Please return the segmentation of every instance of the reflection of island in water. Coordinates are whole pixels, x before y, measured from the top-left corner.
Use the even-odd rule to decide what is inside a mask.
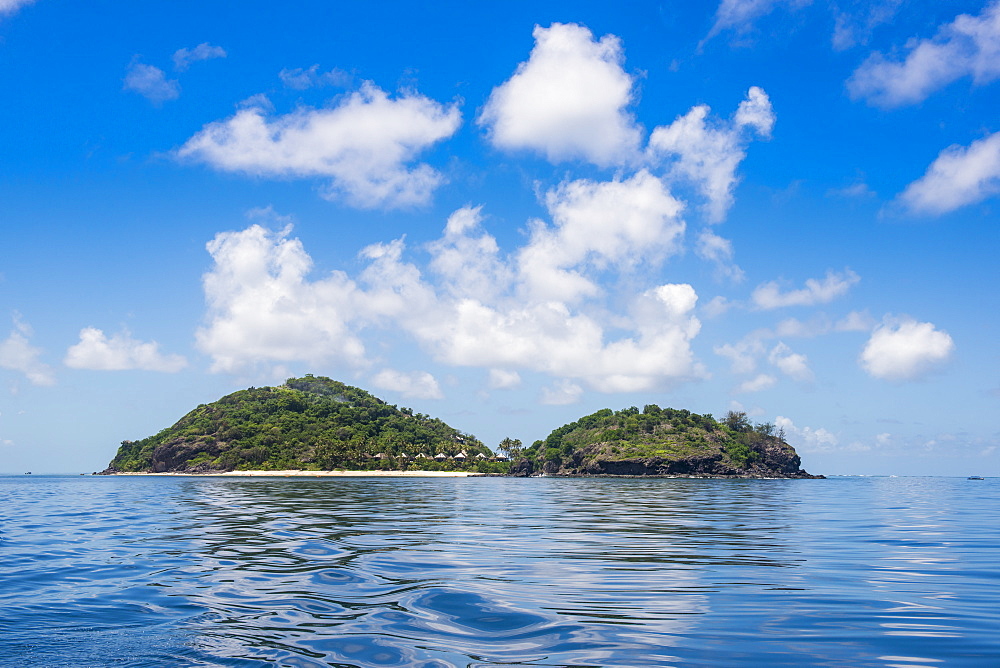
[[[439,419],[392,405],[363,390],[327,378],[308,375],[277,387],[249,388],[195,408],[170,427],[140,441],[124,441],[105,473],[212,473],[236,471],[330,470],[379,471],[449,471],[502,475],[533,475],[750,477],[813,478],[800,468],[800,458],[773,424],[751,424],[745,413],[730,411],[721,422],[711,416],[651,405],[614,411],[607,408],[563,426],[524,449],[518,440],[504,438],[497,454],[472,435],[449,426]]]

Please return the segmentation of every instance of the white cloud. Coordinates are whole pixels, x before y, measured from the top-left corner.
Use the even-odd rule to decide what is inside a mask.
[[[713,298],[703,307],[703,313],[710,318],[718,317],[724,314],[734,307],[736,303],[732,302],[725,297],[720,295]]]
[[[805,355],[793,352],[785,343],[780,342],[770,351],[768,359],[771,364],[775,366],[783,373],[794,380],[802,382],[810,382],[814,380],[814,375],[808,364],[808,360]]]
[[[173,58],[175,69],[182,71],[187,69],[191,63],[204,60],[219,58],[224,58],[228,55],[222,47],[210,45],[206,42],[198,45],[190,49],[186,48],[181,48],[174,53]]]
[[[914,40],[907,45],[908,53],[902,62],[891,60],[879,52],[873,53],[854,73],[847,83],[852,98],[866,98],[871,104],[889,108],[920,102],[937,90],[964,76],[972,76],[974,84],[981,85],[1000,77],[1000,2],[992,2],[977,16],[963,14],[956,17],[953,22],[940,27],[934,38]]]
[[[736,169],[745,156],[751,130],[761,138],[769,138],[776,119],[768,97],[761,88],[754,86],[749,89],[747,97],[739,106],[731,121],[726,122],[709,118],[710,108],[706,105],[698,105],[669,125],[656,127],[650,137],[647,155],[651,161],[673,161],[671,175],[675,178],[684,179],[696,184],[707,201],[706,208],[710,222],[720,222],[732,204],[737,181]]]
[[[178,98],[180,93],[180,88],[177,80],[168,80],[164,72],[157,67],[139,62],[134,60],[130,65],[125,77],[123,89],[135,91],[157,105],[170,100]]]
[[[489,374],[489,387],[492,389],[513,389],[521,385],[521,375],[514,371],[499,369],[490,369]]]
[[[196,333],[197,348],[213,357],[212,371],[235,372],[260,364],[304,361],[313,364],[335,361],[354,367],[365,365],[365,348],[349,326],[359,313],[355,301],[356,285],[343,273],[337,272],[316,281],[307,280],[313,263],[298,239],[287,239],[291,227],[272,233],[257,224],[242,231],[220,233],[206,246],[215,264],[203,278],[208,311],[205,324]]]
[[[179,157],[202,161],[218,169],[269,177],[329,177],[331,182],[325,196],[332,198],[342,196],[352,205],[363,208],[392,208],[426,204],[443,177],[426,163],[412,165],[419,153],[456,132],[462,117],[456,106],[447,107],[420,95],[407,93],[393,99],[373,84],[367,82],[359,91],[347,96],[332,108],[316,109],[303,108],[283,116],[268,119],[266,109],[258,105],[241,109],[232,118],[208,124],[177,151]]]
[[[873,377],[893,381],[906,381],[916,379],[939,367],[948,361],[955,347],[951,335],[936,329],[932,323],[920,322],[908,317],[896,318],[887,316],[879,326],[873,331],[860,356],[859,362],[864,370]]]
[[[739,32],[745,32],[751,28],[754,21],[774,10],[777,5],[787,4],[795,7],[808,4],[810,0],[721,0],[716,12],[715,22],[706,40],[725,30],[735,30]]]
[[[757,369],[757,360],[765,350],[760,337],[752,334],[735,344],[725,344],[713,347],[713,352],[718,355],[729,359],[731,363],[731,371],[735,374],[749,374]]]
[[[174,354],[166,355],[160,353],[156,342],[145,342],[133,340],[127,331],[107,337],[101,329],[89,327],[80,331],[80,342],[68,348],[64,363],[71,368],[98,370],[128,370],[133,369],[166,372],[171,373],[179,371],[188,364],[183,356]]]
[[[381,389],[397,392],[408,398],[429,399],[440,399],[444,396],[437,381],[431,373],[416,371],[407,373],[391,369],[384,369],[376,374],[372,379],[373,385]]]
[[[745,278],[745,274],[741,268],[733,262],[734,252],[731,241],[715,234],[711,229],[704,229],[699,235],[695,251],[698,256],[704,259],[715,263],[717,276],[735,282],[740,282]]]
[[[1000,193],[1000,131],[974,142],[968,147],[953,145],[942,151],[920,179],[910,184],[898,198],[900,203],[914,213],[942,214],[982,200]]]
[[[573,382],[562,380],[557,382],[551,387],[543,388],[540,399],[540,403],[547,405],[568,405],[578,402],[583,393],[583,388]]]
[[[32,333],[30,326],[22,320],[19,315],[14,314],[14,328],[6,340],[0,341],[0,368],[20,372],[33,384],[43,386],[55,384],[55,379],[51,368],[46,364],[40,361],[42,350],[29,344]]]
[[[778,415],[775,420],[775,427],[784,430],[786,439],[798,452],[830,452],[836,450],[839,442],[837,436],[824,428],[813,429],[807,426],[800,428],[795,425],[791,419]]]
[[[22,7],[33,3],[35,0],[0,0],[0,15],[7,14],[12,14],[19,10]]]
[[[864,0],[856,3],[852,11],[843,11],[839,8],[834,8],[835,25],[832,43],[835,50],[842,51],[868,42],[875,28],[892,21],[902,4],[904,0]]]
[[[335,68],[325,72],[320,72],[318,63],[306,68],[282,69],[279,73],[279,77],[285,86],[298,90],[303,90],[314,87],[331,86],[345,87],[351,84],[353,77],[348,73]]]
[[[367,265],[355,280],[338,271],[327,278],[309,280],[311,261],[298,240],[287,239],[289,229],[272,234],[256,224],[241,232],[221,233],[208,245],[216,264],[204,278],[209,311],[206,324],[196,335],[199,348],[213,357],[213,370],[234,372],[254,364],[297,361],[340,363],[358,367],[367,363],[361,336],[376,342],[379,330],[407,334],[443,364],[503,370],[506,376],[493,376],[495,382],[514,382],[513,374],[523,369],[577,382],[607,392],[648,390],[704,375],[689,346],[701,327],[693,313],[698,297],[690,284],[665,284],[635,294],[614,296],[628,307],[621,314],[612,314],[599,304],[570,294],[582,304],[533,293],[536,276],[516,252],[509,260],[499,256],[494,238],[480,230],[481,210],[469,206],[450,216],[441,239],[425,246],[431,252],[427,275],[403,257],[405,247],[402,240],[368,246],[359,256]],[[657,244],[636,227],[622,202],[622,214],[604,221],[606,227],[620,226],[626,232],[595,231],[589,247],[581,241],[572,251],[575,265],[562,258],[560,268],[586,279],[593,267],[625,262],[630,245]],[[562,227],[591,224],[570,219],[577,215],[589,221],[584,211],[571,208]],[[608,321],[618,334],[612,338],[606,330]]]
[[[836,332],[870,331],[873,326],[874,321],[870,314],[866,312],[853,311],[833,325]]]
[[[758,308],[767,310],[791,306],[807,306],[823,303],[827,303],[846,294],[851,287],[860,281],[860,277],[848,268],[842,273],[828,271],[826,276],[823,280],[809,279],[805,282],[806,287],[801,289],[782,292],[778,282],[773,281],[762,284],[755,289],[752,294],[752,300]]]
[[[632,115],[625,110],[634,100],[632,77],[622,69],[624,57],[620,40],[611,34],[596,41],[588,29],[580,25],[554,23],[550,28],[534,27],[535,45],[527,62],[521,63],[512,77],[493,90],[478,120],[479,124],[487,128],[493,146],[506,150],[526,149],[539,152],[554,162],[580,158],[601,166],[623,164],[637,154],[641,133]]]
[[[432,256],[430,267],[442,280],[442,287],[453,297],[491,301],[508,289],[513,278],[513,273],[499,253],[499,248],[494,237],[486,233],[472,234],[479,231],[482,218],[481,207],[465,207],[456,211],[449,217],[442,238],[426,246]]]
[[[762,373],[751,379],[745,381],[738,386],[735,390],[736,393],[753,393],[769,389],[777,383],[777,378],[771,375]]]
[[[527,292],[533,299],[571,301],[599,293],[597,285],[583,274],[587,264],[600,271],[609,267],[628,270],[643,260],[656,262],[679,251],[685,224],[679,217],[682,205],[672,197],[659,179],[642,170],[626,181],[597,182],[582,180],[565,183],[546,194],[545,202],[556,226],[552,228],[536,221],[529,242],[518,254],[518,264]]]

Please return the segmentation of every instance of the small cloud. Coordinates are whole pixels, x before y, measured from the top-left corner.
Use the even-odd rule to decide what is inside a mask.
[[[971,76],[975,85],[987,84],[1000,76],[1000,61],[997,57],[997,45],[1000,40],[1000,2],[993,2],[985,7],[980,15],[974,16],[963,14],[956,17],[953,22],[940,27],[935,37],[928,39],[913,39],[907,45],[907,55],[903,61],[896,61],[879,52],[873,53],[853,74],[846,84],[853,99],[863,98],[876,107],[892,108],[921,102],[939,89],[965,76]]]
[[[180,88],[177,80],[168,80],[162,70],[154,66],[135,61],[133,61],[125,76],[123,89],[134,91],[145,97],[156,105],[178,98],[180,93]]]
[[[742,383],[735,389],[735,393],[739,394],[760,392],[769,389],[778,383],[777,378],[768,374],[762,373],[751,379],[747,380]]]
[[[33,3],[35,0],[0,0],[0,16],[13,14],[19,10],[20,8]]]
[[[340,87],[347,87],[352,84],[353,76],[345,71],[335,68],[325,72],[319,71],[319,65],[315,64],[308,68],[282,69],[279,73],[279,77],[285,86],[297,90],[304,90],[309,88],[329,86]]]
[[[210,45],[206,42],[190,49],[186,48],[182,48],[176,51],[173,56],[173,60],[176,71],[183,71],[187,69],[191,63],[204,60],[227,57],[227,53],[222,47]]]
[[[164,355],[160,353],[158,343],[133,340],[127,331],[107,337],[101,329],[89,327],[80,331],[80,342],[68,349],[64,362],[70,368],[94,370],[142,370],[174,373],[184,368],[188,361],[181,355]]]
[[[1000,192],[1000,131],[972,143],[967,147],[952,145],[941,152],[921,178],[911,183],[897,198],[896,203],[914,214],[941,215],[996,195]]]
[[[955,347],[952,338],[945,332],[936,329],[932,323],[926,322],[922,323],[907,317],[898,318],[887,316],[873,332],[860,355],[859,362],[864,370],[872,377],[892,381],[908,381],[920,378],[948,361]]]
[[[868,312],[852,311],[846,316],[835,323],[834,327],[835,331],[843,332],[870,331],[876,322]]]
[[[841,188],[828,190],[826,195],[850,199],[864,199],[876,197],[875,191],[871,190],[867,183],[861,182],[856,182],[848,186]]]
[[[31,345],[30,338],[33,333],[31,327],[21,319],[20,314],[14,313],[14,328],[6,340],[0,341],[0,368],[21,372],[32,384],[42,386],[55,385],[55,379],[51,368],[46,364],[40,361],[42,350]]]
[[[518,387],[521,383],[521,376],[515,371],[499,369],[490,369],[489,374],[489,387],[492,389],[512,389]]]
[[[824,428],[813,429],[807,426],[800,428],[795,425],[791,419],[778,415],[775,420],[775,426],[785,432],[786,440],[798,450],[802,452],[831,452],[836,450],[839,440],[836,435]],[[852,444],[847,448],[857,450],[857,444]]]
[[[716,234],[709,229],[705,229],[700,234],[694,251],[699,257],[715,263],[717,279],[727,279],[734,283],[742,282],[745,277],[743,270],[733,261],[734,253],[731,241]]]
[[[807,279],[805,288],[786,292],[782,292],[778,282],[772,281],[759,286],[752,292],[752,300],[758,308],[766,310],[791,306],[809,306],[821,303],[826,303],[846,294],[849,289],[860,281],[860,277],[848,268],[842,273],[828,271],[825,279]]]
[[[555,383],[553,387],[543,388],[540,403],[547,405],[567,405],[577,403],[583,394],[583,388],[573,382],[566,380],[560,380]]]
[[[794,353],[784,342],[779,342],[771,351],[768,358],[771,364],[777,367],[783,373],[794,380],[802,382],[812,382],[814,379],[814,375],[808,364],[808,360],[806,356],[802,354]]]
[[[431,373],[416,371],[408,373],[390,369],[384,369],[376,374],[372,379],[372,384],[379,388],[401,393],[404,397],[422,399],[440,399],[444,396],[437,381]]]
[[[713,298],[701,309],[706,317],[713,318],[721,316],[737,305],[737,304],[720,295]]]

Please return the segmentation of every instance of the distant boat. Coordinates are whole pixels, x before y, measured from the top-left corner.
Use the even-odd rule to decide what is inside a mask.
[[[980,476],[970,476],[969,475],[968,480],[984,480],[984,477]]]
[[[24,475],[30,475],[33,473],[29,471],[30,472],[25,472]]]

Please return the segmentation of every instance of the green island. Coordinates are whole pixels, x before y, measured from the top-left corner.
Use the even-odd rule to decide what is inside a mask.
[[[239,471],[402,471],[463,472],[492,475],[782,477],[813,477],[801,470],[799,457],[772,424],[751,424],[745,413],[731,412],[720,422],[709,416],[652,405],[615,411],[604,409],[561,427],[526,448],[517,439],[503,438],[496,453],[473,435],[451,427],[439,419],[388,403],[363,390],[325,377],[306,375],[275,387],[247,388],[195,408],[170,427],[139,441],[123,441],[105,473],[215,473]]]

